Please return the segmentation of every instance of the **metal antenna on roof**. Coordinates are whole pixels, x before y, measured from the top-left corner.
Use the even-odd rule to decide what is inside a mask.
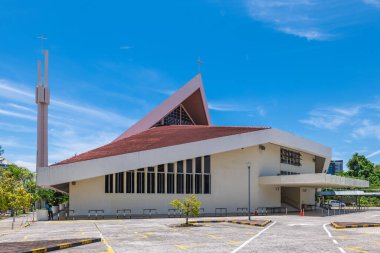
[[[198,73],[201,73],[201,66],[202,62],[201,57],[198,57],[197,63],[198,65]]]

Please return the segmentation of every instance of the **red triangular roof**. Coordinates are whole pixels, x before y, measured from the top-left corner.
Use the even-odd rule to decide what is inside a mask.
[[[121,135],[114,140],[114,142],[142,132],[151,128],[160,120],[177,107],[182,104],[182,105],[190,115],[194,121],[195,125],[211,125],[209,113],[201,75],[197,73],[197,75],[177,91],[139,121],[136,123]]]
[[[211,126],[194,126],[196,125],[186,126],[173,125],[169,126],[164,126],[151,128],[141,133],[112,142],[111,143],[95,149],[81,154],[52,165],[52,166],[56,165],[65,164],[113,156],[130,153],[154,149],[171,146],[189,143],[199,141],[216,138],[233,135],[262,130],[269,129],[268,127],[233,127]]]

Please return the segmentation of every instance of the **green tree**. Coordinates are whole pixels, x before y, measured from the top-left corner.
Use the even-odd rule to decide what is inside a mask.
[[[190,197],[188,198],[183,198],[182,201],[178,199],[175,199],[169,203],[174,208],[178,210],[185,215],[186,220],[185,224],[188,225],[188,220],[189,216],[197,217],[200,213],[200,208],[202,204],[195,195],[190,195]]]
[[[380,187],[380,170],[370,161],[363,155],[360,155],[356,152],[348,162],[346,166],[350,169],[348,171],[344,173],[345,176],[367,180],[370,182],[370,186],[371,188],[375,188]]]
[[[27,192],[22,182],[14,177],[11,172],[3,169],[0,173],[0,210],[4,211],[9,210],[13,210],[15,211],[20,209],[25,210],[31,206],[33,197],[32,194]]]

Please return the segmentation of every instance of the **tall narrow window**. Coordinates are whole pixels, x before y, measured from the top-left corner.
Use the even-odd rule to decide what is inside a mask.
[[[176,193],[179,194],[183,194],[184,192],[184,174],[183,161],[178,161],[177,164],[177,186]]]
[[[186,162],[186,193],[188,194],[192,194],[193,192],[193,184],[192,163],[192,159],[187,159]]]
[[[204,194],[210,194],[211,192],[211,160],[210,156],[205,156],[204,159]]]
[[[169,163],[167,166],[167,193],[170,194],[174,193],[174,165],[173,163]]]
[[[158,171],[157,178],[157,193],[165,193],[165,171],[164,164],[160,164],[162,165],[158,165],[158,166],[157,173]]]
[[[195,194],[202,194],[202,157],[197,157],[195,160]]]
[[[124,193],[124,172],[119,172],[121,173],[116,173],[115,181],[116,183],[115,188],[115,192],[118,193]]]
[[[127,171],[126,174],[126,193],[134,193],[134,184],[135,186],[134,181],[134,171]]]
[[[108,174],[110,175],[106,175],[105,178],[105,193],[113,193],[113,174]]]
[[[147,178],[147,193],[155,193],[155,176],[154,167],[148,167]]]
[[[145,171],[143,167],[142,169],[138,169],[137,172],[137,193],[145,193]]]

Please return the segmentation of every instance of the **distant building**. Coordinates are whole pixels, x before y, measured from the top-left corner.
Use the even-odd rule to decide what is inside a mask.
[[[1,155],[0,158],[0,168],[5,168],[9,166],[10,164],[11,166],[11,163],[3,157]]]
[[[336,174],[340,172],[341,171],[343,171],[343,160],[332,160],[329,165],[327,174],[335,175]]]

